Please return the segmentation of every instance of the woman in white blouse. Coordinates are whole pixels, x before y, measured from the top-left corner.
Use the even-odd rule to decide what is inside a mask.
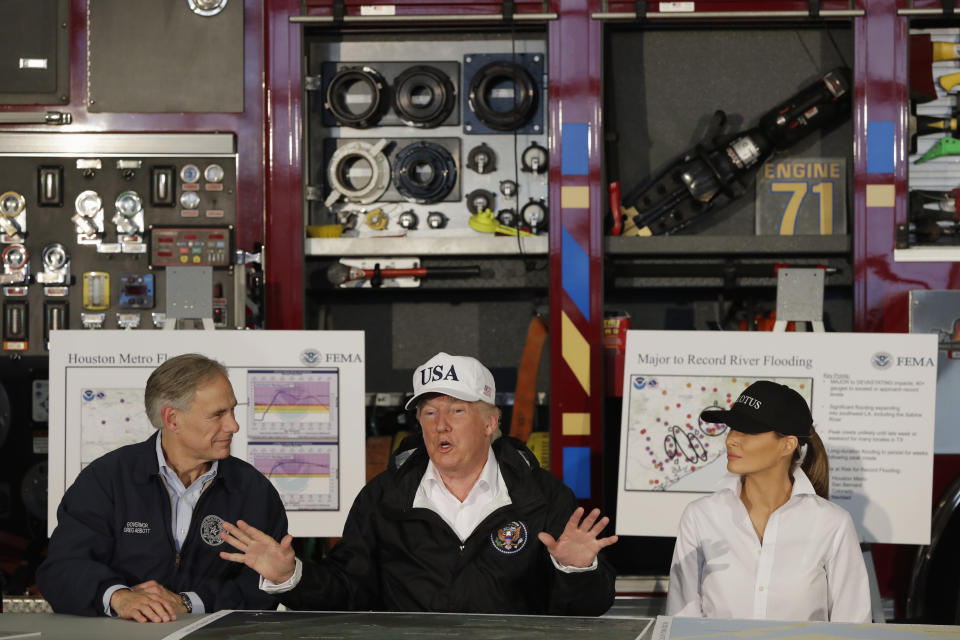
[[[862,622],[871,622],[870,599],[866,571],[853,522],[846,510],[828,501],[828,461],[823,445],[813,428],[811,413],[803,397],[791,388],[771,381],[758,381],[746,388],[729,410],[705,410],[700,420],[725,424],[729,429],[726,441],[728,474],[720,490],[689,503],[682,516],[671,568],[667,612],[671,616]]]

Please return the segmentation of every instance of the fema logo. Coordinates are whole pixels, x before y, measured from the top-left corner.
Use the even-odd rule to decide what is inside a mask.
[[[300,355],[300,361],[307,366],[316,366],[320,361],[320,352],[315,349],[309,348],[303,350]]]
[[[490,533],[490,539],[494,548],[502,553],[509,555],[516,554],[524,548],[528,540],[527,529],[524,523],[517,521],[513,521],[506,524],[494,532]]]
[[[224,541],[219,537],[220,532],[223,531],[223,519],[215,515],[211,514],[204,517],[200,526],[200,534],[203,541],[211,546],[217,546],[223,544]]]
[[[891,354],[884,352],[877,352],[871,356],[871,365],[876,369],[881,370],[889,368],[892,365],[893,361]]]

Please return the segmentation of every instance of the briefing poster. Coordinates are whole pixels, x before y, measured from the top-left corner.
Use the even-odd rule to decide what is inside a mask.
[[[241,430],[232,437],[231,455],[247,461],[266,476],[277,490],[287,511],[290,534],[297,536],[340,536],[348,510],[365,481],[364,384],[364,334],[358,331],[173,331],[135,332],[121,331],[56,331],[51,333],[50,378],[48,525],[51,534],[56,522],[56,509],[65,491],[84,467],[103,454],[125,445],[143,441],[156,432],[144,413],[144,387],[151,372],[168,358],[195,351],[219,361],[226,367],[238,404],[234,413]]]
[[[930,535],[934,425],[938,343],[936,334],[629,331],[626,344],[616,533],[626,535],[675,536],[681,513],[688,502],[712,492],[726,472],[725,425],[699,422],[699,414],[709,407],[729,408],[743,389],[758,379],[774,380],[798,391],[810,404],[815,428],[826,446],[830,463],[830,499],[850,511],[862,542],[928,544]]]

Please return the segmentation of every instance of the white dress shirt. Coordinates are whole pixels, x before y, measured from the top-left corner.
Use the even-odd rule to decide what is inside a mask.
[[[867,575],[853,522],[848,512],[841,507],[817,496],[807,476],[797,467],[790,499],[770,515],[761,543],[740,497],[741,475],[727,474],[718,490],[689,504],[682,515],[671,568],[666,613],[671,616],[752,619],[831,621],[867,623],[871,621],[871,606]]]
[[[498,509],[512,503],[511,499],[492,448],[488,448],[487,460],[478,479],[464,500],[460,502],[447,488],[433,462],[429,461],[414,498],[413,507],[428,509],[438,514],[451,528],[463,543],[485,518]],[[291,590],[297,585],[302,577],[302,565],[300,559],[296,557],[294,574],[285,582],[277,584],[261,576],[260,589],[268,593],[278,594]],[[558,570],[570,573],[594,570],[599,566],[597,557],[589,567],[572,567],[563,565],[551,556],[552,562]]]
[[[437,468],[430,460],[414,498],[413,507],[429,509],[435,512],[449,525],[463,543],[481,521],[489,515],[501,507],[511,504],[511,499],[492,449],[489,447],[487,460],[480,475],[463,502],[454,496],[445,485]]]

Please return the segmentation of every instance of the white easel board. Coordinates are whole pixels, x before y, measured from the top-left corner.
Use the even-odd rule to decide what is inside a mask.
[[[365,482],[364,383],[364,333],[355,331],[86,331],[52,331],[50,345],[50,374],[48,533],[56,526],[56,510],[64,493],[83,467],[108,451],[147,439],[154,432],[143,407],[143,390],[149,374],[166,359],[183,353],[198,352],[225,364],[238,402],[235,415],[241,430],[232,438],[231,455],[248,461],[270,478],[286,505],[290,533],[295,536],[339,536],[353,500]]]
[[[725,426],[699,422],[700,411],[712,406],[728,408],[746,386],[758,379],[774,380],[798,390],[810,404],[816,430],[824,442],[830,462],[830,499],[850,511],[862,542],[927,544],[930,536],[934,423],[937,365],[937,335],[927,334],[719,332],[691,331],[629,331],[626,344],[617,513],[617,534],[675,537],[681,513],[689,502],[713,491],[726,472]]]

